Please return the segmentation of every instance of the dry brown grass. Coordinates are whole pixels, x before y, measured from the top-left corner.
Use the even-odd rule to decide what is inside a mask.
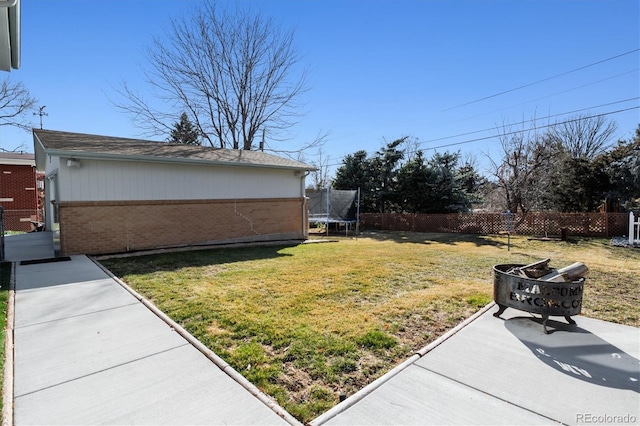
[[[500,263],[524,263],[548,257],[552,258],[552,266],[562,266],[578,261],[584,262],[592,271],[585,288],[583,315],[640,327],[637,280],[640,275],[640,250],[611,247],[606,240],[578,240],[571,242],[542,242],[514,236],[509,252],[506,237],[446,234],[392,233],[371,233],[357,239],[339,238],[334,242],[285,246],[233,248],[105,260],[104,265],[144,295],[302,421],[309,421],[338,402],[338,396],[355,392],[403,360],[413,351],[426,345],[489,302],[492,296],[492,265]]]

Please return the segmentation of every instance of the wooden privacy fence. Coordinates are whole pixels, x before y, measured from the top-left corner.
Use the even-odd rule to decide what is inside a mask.
[[[627,213],[539,213],[521,214],[485,213],[425,214],[411,214],[389,213],[385,214],[365,213],[360,215],[361,228],[368,229],[403,231],[481,234],[497,234],[511,230],[515,234],[543,236],[559,236],[564,228],[567,235],[593,237],[610,237],[627,235],[629,217]]]

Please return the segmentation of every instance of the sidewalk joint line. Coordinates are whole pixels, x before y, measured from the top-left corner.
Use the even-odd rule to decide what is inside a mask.
[[[140,302],[134,299],[131,303],[93,311],[80,314],[63,317],[35,323],[28,324],[16,327],[14,327],[15,330],[28,328],[34,326],[52,323],[69,319],[77,318],[95,314],[101,313],[118,309],[138,304]]]
[[[20,398],[26,396],[33,394],[72,382],[117,368],[143,360],[148,358],[168,352],[185,346],[189,346],[189,343],[185,341],[185,343],[160,351],[118,364],[80,376],[70,379],[54,384],[35,390],[27,392],[23,394],[18,395],[14,395],[14,399]]]
[[[537,412],[533,410],[523,406],[514,403],[506,399],[500,397],[474,386],[472,386],[462,381],[449,376],[421,365],[414,363],[415,366],[435,374],[443,378],[450,380],[470,389],[472,389],[486,395],[504,402],[508,404],[534,414],[538,416],[543,417],[561,425],[567,425],[558,420]]]

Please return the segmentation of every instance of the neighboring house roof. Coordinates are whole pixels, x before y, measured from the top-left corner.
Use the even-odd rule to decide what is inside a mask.
[[[77,158],[134,160],[143,161],[193,163],[217,165],[280,168],[306,171],[316,169],[306,164],[258,151],[237,150],[223,149],[196,145],[176,144],[161,142],[58,131],[33,129],[34,141],[38,169],[43,169],[45,158],[40,152],[54,156]]]
[[[20,165],[35,166],[35,155],[30,153],[9,152],[0,153],[0,164],[13,165]]]

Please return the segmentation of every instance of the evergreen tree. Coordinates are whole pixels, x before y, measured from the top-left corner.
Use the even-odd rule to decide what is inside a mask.
[[[336,171],[335,177],[332,181],[332,188],[340,190],[352,190],[360,188],[360,206],[361,212],[370,212],[374,211],[374,201],[371,194],[372,183],[372,179],[370,171],[370,161],[367,157],[367,151],[361,150],[351,155],[347,155],[343,160],[343,164]]]
[[[397,197],[396,192],[397,181],[396,176],[399,162],[404,158],[404,151],[398,148],[407,138],[402,138],[388,144],[376,153],[372,158],[368,158],[365,150],[358,151],[352,155],[347,155],[343,160],[343,165],[337,169],[335,178],[332,183],[333,188],[347,190],[361,188],[360,204],[362,212],[380,213],[394,211],[396,210],[394,202]]]
[[[597,118],[599,120],[575,119],[575,128],[563,128],[561,133],[554,129],[549,132],[549,139],[554,142],[551,147],[552,155],[545,171],[548,185],[538,185],[544,188],[539,197],[541,206],[546,210],[565,212],[593,212],[598,210],[607,199],[620,201],[623,206],[640,196],[640,178],[638,173],[640,169],[640,142],[637,135],[635,139],[630,141],[619,141],[616,146],[609,143],[611,132],[616,129],[616,125]]]
[[[436,153],[428,163],[429,167],[433,170],[432,174],[433,176],[431,184],[433,198],[433,202],[428,211],[432,213],[448,213],[469,211],[472,203],[472,196],[467,192],[466,188],[469,184],[470,172],[467,167],[463,169],[459,165],[460,153],[452,153],[446,152],[443,154]]]
[[[396,199],[401,211],[409,213],[417,213],[429,211],[433,201],[433,197],[431,183],[434,179],[434,175],[433,170],[426,164],[422,151],[417,151],[414,157],[403,165],[397,173],[397,195]]]
[[[418,151],[415,157],[404,164],[397,173],[397,191],[399,211],[414,213],[448,213],[469,211],[472,203],[476,201],[476,195],[481,179],[471,164],[459,165],[460,153],[453,153],[435,154],[428,162],[424,159],[422,151]]]
[[[551,210],[563,212],[590,212],[597,211],[604,198],[603,194],[607,191],[608,183],[608,178],[598,161],[581,158],[575,158],[566,152],[560,155],[559,161],[556,161],[556,166],[550,171],[550,179],[553,184],[544,195],[544,205],[548,206]]]
[[[201,145],[198,131],[195,128],[193,124],[189,119],[186,113],[182,112],[180,119],[174,126],[170,133],[170,137],[168,142],[178,144]]]
[[[333,180],[332,185],[333,188],[343,190],[351,190],[359,187],[362,189],[367,185],[369,170],[369,162],[366,151],[362,150],[346,156],[342,161],[343,164],[336,170],[336,174]]]
[[[601,157],[602,166],[609,179],[609,187],[605,197],[618,200],[623,208],[630,210],[630,209],[637,208],[640,203],[640,124],[636,129],[634,138],[628,141],[620,140],[611,150]]]
[[[387,146],[378,151],[375,156],[370,162],[370,181],[371,185],[370,192],[374,206],[374,212],[384,213],[398,211],[396,202],[397,196],[397,174],[400,162],[404,159],[404,150],[399,149],[399,146],[406,141],[406,137],[395,140],[387,144]]]
[[[418,150],[413,157],[403,164],[404,152],[400,147],[407,138],[401,138],[390,143],[375,153],[373,157],[368,158],[366,151],[359,151],[344,158],[342,166],[337,170],[333,185],[334,189],[361,189],[361,211],[372,213],[406,212],[411,213],[444,213],[468,211],[476,198],[475,194],[482,180],[471,164],[460,165],[460,153],[435,154],[431,159],[426,160],[422,151]]]

